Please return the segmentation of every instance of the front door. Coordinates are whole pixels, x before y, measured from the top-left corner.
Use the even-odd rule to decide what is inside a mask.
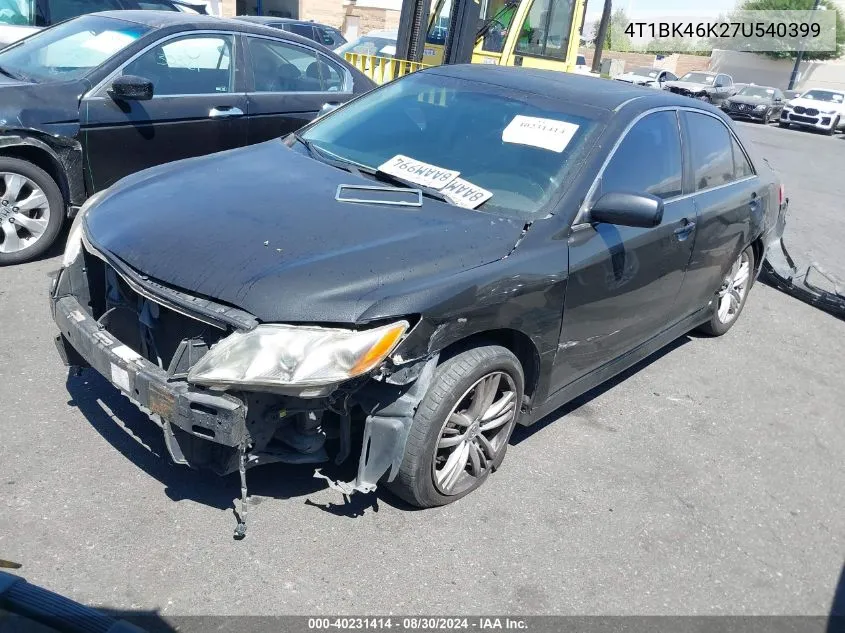
[[[569,241],[569,274],[560,340],[551,382],[559,389],[616,358],[652,337],[679,319],[681,311],[676,302],[692,252],[697,217],[693,200],[683,195],[683,163],[677,113],[671,109],[648,114],[634,125],[617,148],[601,175],[591,201],[610,191],[647,193],[663,198],[665,207],[662,222],[652,229],[590,223],[588,216],[574,226]]]
[[[153,82],[154,95],[151,100],[141,101],[114,100],[108,93],[108,86],[84,100],[81,106],[82,139],[85,159],[86,184],[90,193],[106,188],[124,176],[158,164],[246,145],[246,97],[235,71],[235,40],[231,34],[198,34],[168,39],[151,47],[127,64],[120,74],[140,76]]]
[[[252,144],[276,138],[297,130],[318,116],[324,105],[338,105],[347,101],[352,97],[352,83],[344,69],[314,49],[296,43],[255,36],[245,37],[252,70],[252,84],[248,96],[248,142]]]

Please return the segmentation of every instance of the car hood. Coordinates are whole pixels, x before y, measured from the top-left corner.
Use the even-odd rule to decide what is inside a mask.
[[[772,105],[773,102],[771,98],[754,96],[738,95],[731,96],[729,101],[733,103],[737,103],[753,105]]]
[[[83,81],[34,83],[15,80],[0,74],[0,130],[5,129],[12,130],[16,129],[39,130],[47,133],[73,136],[79,128],[79,102],[88,85]]]
[[[512,250],[523,230],[525,222],[459,208],[428,198],[420,208],[341,202],[335,198],[339,184],[379,185],[286,148],[279,139],[253,146],[161,166],[131,176],[112,186],[86,217],[86,234],[95,247],[115,256],[142,274],[186,292],[206,297],[246,310],[263,322],[360,322],[368,320],[367,311],[379,297],[396,297],[475,267],[503,258]]]
[[[616,77],[617,80],[624,81],[630,83],[643,84],[652,83],[656,83],[658,79],[645,76],[639,75],[631,73],[626,73]]]
[[[787,105],[791,107],[801,106],[801,107],[817,109],[821,111],[826,111],[835,110],[839,112],[845,111],[845,104],[809,99],[798,98],[789,101]]]
[[[709,88],[713,88],[713,84],[707,84],[690,82],[678,81],[669,81],[664,83],[664,87],[677,88],[692,91],[700,91]]]

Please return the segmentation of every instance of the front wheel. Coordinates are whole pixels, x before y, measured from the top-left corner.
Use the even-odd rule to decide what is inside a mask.
[[[449,358],[437,367],[433,381],[418,407],[409,434],[404,455],[397,478],[388,484],[389,489],[410,504],[424,508],[445,505],[463,497],[482,485],[491,472],[501,464],[521,406],[524,384],[522,367],[517,358],[506,348],[495,345],[486,345],[467,350]]]
[[[753,282],[754,260],[753,248],[749,246],[740,255],[728,271],[713,302],[713,308],[710,320],[698,328],[700,332],[712,336],[720,336],[728,332],[737,320],[746,302],[749,290]]]
[[[787,122],[779,121],[778,125],[779,125],[780,128],[789,128],[790,126],[791,125]]]
[[[833,136],[839,126],[839,118],[837,117],[833,122],[830,129],[825,132],[828,136]]]
[[[46,172],[33,164],[16,158],[0,158],[0,265],[20,263],[30,260],[45,252],[53,243],[61,230],[64,217],[64,200],[58,185]]]

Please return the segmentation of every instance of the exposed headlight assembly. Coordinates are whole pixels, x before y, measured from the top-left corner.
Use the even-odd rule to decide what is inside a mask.
[[[71,226],[68,237],[62,261],[62,267],[65,268],[73,264],[81,252],[82,244],[83,221],[85,216],[92,206],[96,204],[105,194],[105,190],[96,193],[85,201],[80,208]]]
[[[221,387],[243,385],[273,387],[296,386],[320,386],[343,382],[371,371],[391,353],[410,325],[405,320],[362,331],[307,326],[281,325],[272,324],[260,325],[247,333],[234,333],[213,346],[189,372],[187,381],[197,384]]]
[[[755,106],[755,110],[759,111],[763,111],[767,109],[768,107],[767,105],[763,104]]]

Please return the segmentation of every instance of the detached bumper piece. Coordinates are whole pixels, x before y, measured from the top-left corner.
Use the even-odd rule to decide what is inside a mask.
[[[768,284],[807,303],[823,310],[841,319],[845,319],[845,295],[839,287],[837,281],[815,264],[810,264],[805,272],[800,273],[781,239],[778,248],[769,249],[760,274]],[[825,283],[829,288],[825,289],[817,284]]]

